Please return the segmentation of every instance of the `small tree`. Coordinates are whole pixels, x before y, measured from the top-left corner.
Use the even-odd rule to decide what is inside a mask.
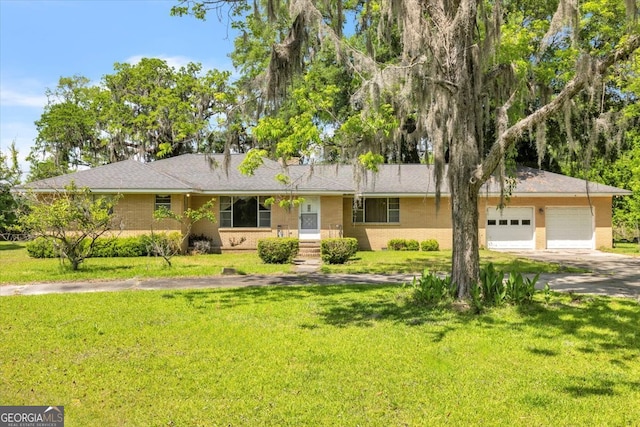
[[[62,260],[68,259],[72,270],[77,270],[80,264],[87,258],[91,256],[97,239],[113,228],[114,224],[114,218],[113,209],[118,197],[96,197],[86,188],[80,189],[72,182],[62,191],[57,191],[53,194],[44,195],[32,193],[27,194],[27,201],[28,211],[19,217],[19,224],[22,231],[30,234],[34,237],[42,237],[52,240],[56,251]]]
[[[152,229],[150,243],[150,252],[158,256],[162,257],[169,267],[172,267],[171,258],[175,255],[180,252],[182,246],[189,237],[192,226],[197,222],[204,219],[208,220],[214,224],[216,220],[213,210],[213,205],[214,199],[211,199],[196,210],[190,208],[180,215],[164,207],[162,207],[154,211],[154,220],[159,221],[166,219],[174,220],[180,223],[185,231],[182,236],[177,242],[169,236],[161,236]]]
[[[6,155],[0,151],[0,234],[12,229],[16,224],[17,220],[16,215],[17,203],[11,192],[12,187],[20,183],[21,171],[18,164],[18,152],[15,146],[15,141],[10,146],[9,151]]]

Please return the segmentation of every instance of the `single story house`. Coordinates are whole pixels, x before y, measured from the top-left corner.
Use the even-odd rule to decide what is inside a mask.
[[[260,238],[280,236],[290,236],[312,241],[332,237],[356,237],[362,250],[379,250],[385,248],[389,239],[400,238],[421,240],[436,239],[442,248],[452,248],[452,234],[449,191],[446,181],[442,185],[440,210],[436,210],[435,189],[432,166],[423,164],[381,165],[377,174],[369,171],[357,174],[351,165],[294,165],[284,167],[277,162],[268,160],[250,176],[242,175],[237,169],[244,155],[218,155],[188,154],[144,164],[132,159],[30,183],[21,188],[43,193],[62,188],[73,181],[79,187],[88,187],[96,194],[121,194],[115,213],[122,222],[122,232],[126,235],[149,233],[150,228],[181,231],[178,223],[165,220],[160,224],[154,223],[152,212],[163,205],[178,213],[188,208],[196,209],[214,198],[217,223],[201,221],[193,225],[191,234],[208,236],[222,250],[255,249]],[[479,240],[481,245],[491,249],[527,249],[532,250],[570,248],[592,249],[612,246],[612,197],[631,194],[626,190],[521,166],[517,172],[515,184],[506,208],[499,210],[499,187],[497,182],[489,182],[482,188],[479,204]],[[303,203],[294,207],[281,207],[277,200],[302,197]],[[284,172],[289,180],[275,178]],[[264,203],[273,196],[277,203]]]

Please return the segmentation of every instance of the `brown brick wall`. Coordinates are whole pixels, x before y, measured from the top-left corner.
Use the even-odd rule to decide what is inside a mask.
[[[440,210],[436,212],[435,201],[432,197],[400,198],[400,224],[354,224],[352,220],[352,198],[339,196],[323,196],[321,200],[321,238],[339,237],[338,225],[343,227],[343,237],[356,237],[362,250],[379,250],[385,247],[390,239],[399,238],[422,240],[436,239],[442,249],[450,249],[452,244],[449,198],[442,198]],[[277,236],[277,226],[280,224],[283,236],[298,237],[298,211],[296,207],[289,211],[274,204],[272,208],[272,228],[219,228],[219,224],[203,220],[193,225],[191,233],[209,235],[222,250],[236,249],[256,249],[258,239]],[[124,221],[122,235],[148,234],[152,226],[159,231],[177,231],[181,228],[176,221],[166,220],[159,223],[154,222],[152,215],[154,207],[155,195],[126,195],[119,202],[115,210],[116,215]],[[546,248],[545,213],[547,206],[589,206],[589,201],[585,197],[565,198],[518,198],[513,197],[507,205],[511,207],[533,207],[534,214],[536,249]],[[595,248],[610,247],[612,243],[611,212],[611,197],[592,197],[591,201],[595,214]],[[494,208],[498,202],[498,197],[481,198],[479,202],[479,240],[481,247],[486,245],[486,217],[487,207]],[[172,209],[179,214],[186,205],[196,209],[213,197],[209,196],[194,196],[172,195]],[[214,211],[219,216],[217,200],[215,196]]]
[[[155,206],[155,194],[129,194],[122,197],[118,202],[114,209],[114,213],[117,221],[122,225],[122,231],[121,235],[127,236],[151,233],[152,227],[154,231],[164,231],[168,232],[181,230],[180,223],[176,221],[167,219],[158,222],[153,219],[153,213]],[[172,211],[176,213],[181,213],[184,208],[184,195],[172,195]]]
[[[353,223],[352,216],[353,198],[343,198],[343,213],[344,233],[345,237],[354,237],[358,239],[360,248],[364,250],[379,250],[386,247],[389,240],[398,238],[413,239],[420,241],[435,238],[443,249],[451,248],[452,244],[449,198],[441,198],[440,210],[436,210],[434,198],[400,198],[400,224],[369,224]]]

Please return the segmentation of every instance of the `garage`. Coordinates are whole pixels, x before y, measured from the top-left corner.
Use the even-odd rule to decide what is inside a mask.
[[[546,209],[546,237],[547,241],[546,245],[548,249],[594,249],[594,224],[592,212],[590,207],[550,207]]]
[[[488,249],[535,249],[533,212],[533,208],[529,207],[508,207],[500,210],[495,207],[491,207],[487,209],[487,223],[486,227],[487,245]]]

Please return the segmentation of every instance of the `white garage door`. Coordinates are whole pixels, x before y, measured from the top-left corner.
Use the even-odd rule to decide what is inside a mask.
[[[490,249],[535,249],[534,237],[533,208],[506,208],[501,211],[493,207],[487,208],[487,223],[486,227],[487,239],[487,247]]]
[[[546,209],[546,227],[547,249],[594,249],[594,223],[591,208],[587,207],[550,207]]]

